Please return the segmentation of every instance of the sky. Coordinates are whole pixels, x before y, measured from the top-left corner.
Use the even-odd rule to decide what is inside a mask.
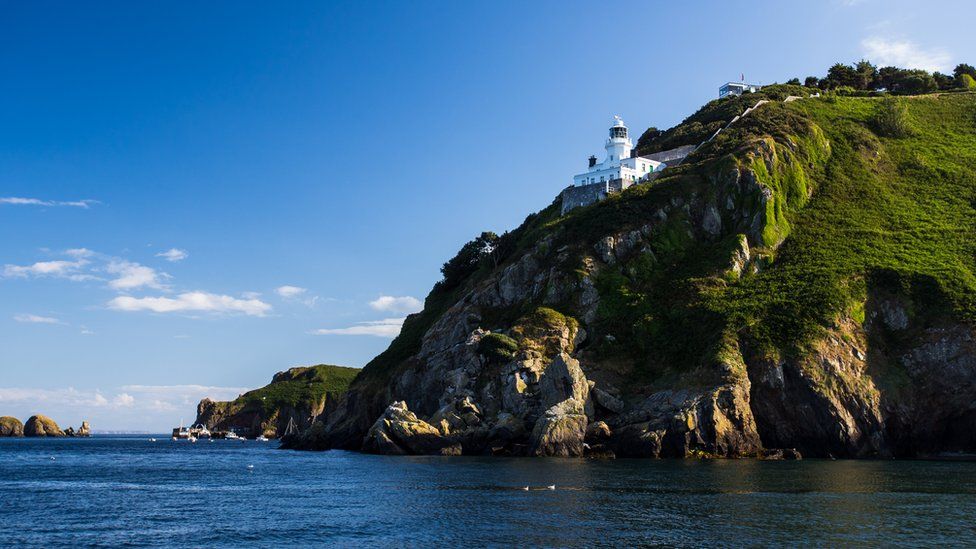
[[[648,126],[671,127],[715,96],[720,84],[740,77],[759,84],[824,74],[829,64],[860,60],[949,72],[958,62],[976,63],[972,2],[866,0],[782,2],[312,2],[100,3],[0,1],[0,377],[0,415],[48,414],[65,427],[88,419],[96,430],[164,431],[192,418],[202,396],[225,399],[266,384],[275,372],[299,365],[326,363],[361,367],[390,343],[405,315],[418,310],[447,258],[484,229],[501,233],[547,205],[601,147],[613,115],[621,115],[636,138]]]

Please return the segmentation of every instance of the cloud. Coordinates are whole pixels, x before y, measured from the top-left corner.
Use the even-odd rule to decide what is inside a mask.
[[[390,318],[382,320],[374,321],[362,322],[350,327],[333,329],[319,329],[309,332],[314,335],[354,335],[358,336],[362,335],[389,338],[393,338],[398,335],[402,327],[405,318]]]
[[[0,388],[0,404],[26,403],[32,406],[47,404],[85,409],[95,407],[118,406],[97,391],[80,391],[72,387],[66,388],[47,389],[25,388]]]
[[[106,268],[106,272],[116,275],[118,277],[108,282],[110,287],[117,290],[129,290],[139,288],[143,286],[156,289],[163,289],[164,287],[160,280],[169,276],[164,273],[159,273],[152,268],[133,262],[122,260],[112,260]]]
[[[417,312],[423,309],[423,303],[416,298],[409,296],[393,297],[395,296],[382,296],[369,303],[370,307],[378,311],[401,313],[412,313]]]
[[[155,257],[161,257],[165,259],[170,262],[178,262],[183,260],[188,257],[188,253],[184,250],[175,248],[172,248],[164,252],[157,253]]]
[[[77,258],[87,258],[93,256],[95,252],[89,249],[85,248],[76,248],[72,249],[65,250],[65,255]]]
[[[89,262],[83,259],[79,259],[75,261],[58,260],[50,261],[43,261],[23,266],[8,264],[4,266],[4,276],[16,278],[39,277],[52,277],[63,278],[84,277],[89,276],[76,273]]]
[[[43,200],[35,198],[13,197],[0,197],[0,205],[6,204],[9,205],[23,205],[40,206],[57,207],[61,206],[76,207],[87,209],[92,205],[100,203],[96,200],[86,199],[74,201],[61,201]]]
[[[113,400],[113,402],[116,406],[123,407],[132,407],[135,402],[135,398],[127,393],[121,393],[116,396]]]
[[[18,322],[25,323],[54,324],[62,324],[62,321],[56,318],[42,316],[31,314],[18,314],[13,317],[13,319]]]
[[[872,37],[862,40],[863,56],[879,66],[893,66],[905,68],[913,68],[931,71],[948,71],[951,57],[946,51],[938,48],[925,50],[913,42],[900,40],[890,40],[878,37]]]
[[[297,300],[309,307],[314,307],[319,300],[319,296],[306,296],[308,290],[305,288],[288,285],[284,285],[275,289],[275,293],[286,300],[295,301]]]
[[[295,286],[285,285],[278,287],[275,291],[278,295],[284,298],[294,298],[302,295],[306,293],[308,289]]]
[[[128,296],[120,296],[108,301],[108,307],[115,310],[126,311],[149,311],[159,313],[185,312],[238,313],[250,316],[264,316],[272,309],[271,305],[255,298],[241,299],[226,295],[221,295],[200,291],[182,293],[173,298],[169,297],[145,297],[139,298]]]

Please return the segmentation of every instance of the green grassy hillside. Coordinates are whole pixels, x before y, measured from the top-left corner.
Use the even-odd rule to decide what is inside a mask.
[[[354,377],[359,373],[359,369],[329,365],[316,365],[316,366],[292,368],[275,376],[270,384],[258,389],[247,392],[233,401],[233,405],[240,406],[242,410],[255,409],[262,409],[267,412],[284,407],[298,407],[301,403],[318,402],[329,396],[336,397],[346,390]]]

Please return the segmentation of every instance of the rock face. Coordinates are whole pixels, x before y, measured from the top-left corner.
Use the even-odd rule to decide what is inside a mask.
[[[314,422],[290,446],[303,449],[341,448],[387,454],[453,454],[556,457],[733,458],[797,459],[801,457],[897,457],[976,451],[976,329],[955,315],[911,298],[910,283],[877,284],[868,272],[843,280],[844,295],[825,298],[832,308],[810,321],[816,327],[785,343],[768,335],[781,329],[761,307],[732,307],[714,296],[743,296],[750,283],[768,293],[799,279],[815,286],[832,267],[831,258],[818,256],[813,268],[775,278],[762,278],[803,249],[788,247],[792,214],[806,206],[834,150],[821,129],[769,104],[750,114],[742,134],[734,128],[647,187],[638,187],[562,218],[557,204],[527,219],[524,226],[488,245],[474,241],[445,266],[445,279],[433,289],[422,312],[407,318],[400,336],[357,377],[330,412]],[[775,113],[775,136],[752,134],[766,111]],[[774,305],[785,309],[806,295],[785,295]],[[857,158],[874,163],[879,156],[863,149]]]
[[[24,436],[24,425],[16,418],[8,416],[2,416],[0,419],[0,437],[20,437]]]
[[[23,432],[25,437],[63,437],[66,435],[51,418],[43,415],[35,415],[30,417],[24,426]]]
[[[274,438],[283,436],[290,422],[302,429],[309,427],[313,419],[328,412],[341,394],[360,370],[328,365],[320,365],[308,367],[299,367],[275,374],[269,385],[244,394],[232,401],[220,402],[205,398],[198,404],[195,424],[202,424],[212,431],[233,431],[246,436],[262,435]]]

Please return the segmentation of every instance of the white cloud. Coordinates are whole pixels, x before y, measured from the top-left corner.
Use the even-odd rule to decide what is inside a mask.
[[[84,326],[81,326],[80,333],[80,334],[85,335],[94,335],[96,332]]]
[[[395,296],[382,296],[369,303],[370,307],[378,311],[401,313],[412,313],[417,312],[423,309],[423,305],[421,301],[416,298],[409,296],[393,297]]]
[[[289,285],[284,285],[275,289],[275,293],[286,300],[293,301],[299,301],[309,307],[314,307],[319,300],[319,296],[307,296],[308,289]]]
[[[15,321],[23,323],[57,324],[62,324],[62,321],[56,318],[42,316],[31,314],[18,314],[13,317]]]
[[[10,277],[22,278],[31,277],[57,277],[70,278],[77,275],[77,271],[89,263],[83,259],[79,259],[75,261],[58,260],[50,261],[43,261],[23,266],[8,264],[4,266],[4,277]]]
[[[25,388],[0,388],[0,404],[28,403],[32,406],[47,404],[85,409],[93,407],[101,407],[113,405],[99,390],[92,391],[80,391],[72,387],[66,388],[47,389]]]
[[[95,200],[88,199],[72,201],[61,201],[43,200],[35,198],[13,197],[0,197],[0,205],[4,204],[11,205],[23,205],[42,206],[55,207],[59,206],[78,207],[87,209],[92,205],[100,203]]]
[[[384,320],[363,322],[346,328],[326,329],[319,329],[309,332],[314,335],[361,335],[391,338],[396,337],[400,331],[405,318],[389,318]]]
[[[302,295],[306,293],[308,289],[295,286],[285,285],[277,288],[275,291],[278,295],[284,298],[294,298]]]
[[[132,407],[135,402],[135,398],[127,393],[121,393],[116,396],[113,400],[113,404],[120,407]]]
[[[156,254],[157,257],[161,257],[171,262],[178,262],[183,260],[188,257],[188,253],[184,250],[175,248],[172,248],[164,252],[161,252]]]
[[[902,40],[890,40],[879,37],[865,38],[861,43],[864,57],[879,66],[894,66],[904,68],[913,68],[931,71],[948,71],[951,57],[944,49],[923,49],[913,42]]]
[[[95,254],[92,250],[85,248],[76,248],[72,249],[65,250],[66,255],[77,258],[87,258],[92,256]]]
[[[156,289],[161,289],[164,287],[160,279],[169,277],[164,273],[159,273],[152,268],[136,263],[123,260],[112,260],[106,268],[106,271],[118,277],[108,282],[110,287],[117,290],[129,290],[139,288],[143,286]]]
[[[241,299],[226,295],[221,295],[200,291],[180,293],[175,298],[167,297],[147,297],[137,298],[129,296],[119,296],[108,302],[108,308],[124,311],[150,311],[160,313],[183,312],[238,313],[250,316],[263,316],[272,310],[271,305],[255,298],[247,299]]]

